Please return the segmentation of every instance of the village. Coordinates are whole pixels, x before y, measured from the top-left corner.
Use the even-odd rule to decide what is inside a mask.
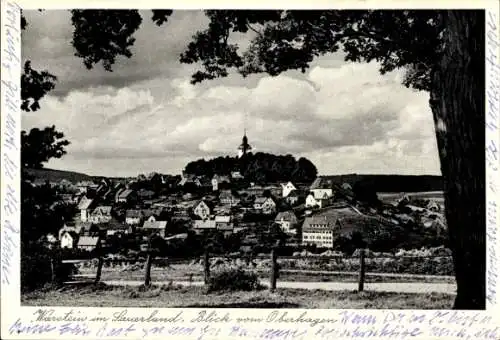
[[[410,222],[418,228],[431,230],[444,235],[446,231],[442,202],[435,200],[416,200],[403,193],[391,201],[374,207],[358,201],[350,183],[335,184],[325,176],[318,176],[312,184],[290,182],[265,185],[247,182],[238,170],[228,175],[215,175],[211,178],[183,173],[180,177],[155,173],[126,179],[104,179],[74,183],[64,179],[56,183],[49,183],[66,205],[74,208],[74,218],[65,222],[57,235],[48,235],[47,239],[51,247],[88,252],[100,251],[108,254],[115,253],[124,254],[145,251],[150,247],[152,238],[161,239],[168,249],[169,243],[181,243],[193,235],[202,240],[199,246],[206,247],[214,238],[225,239],[230,245],[230,250],[239,252],[266,251],[263,242],[269,246],[278,245],[292,252],[301,250],[329,252],[339,249],[340,240],[352,240],[356,235],[366,238],[374,237],[407,226]],[[32,185],[47,185],[46,181],[38,181]],[[190,252],[185,249],[181,253],[185,254]]]

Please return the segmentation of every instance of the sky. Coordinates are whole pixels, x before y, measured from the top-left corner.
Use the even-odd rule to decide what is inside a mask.
[[[85,68],[71,46],[72,28],[68,10],[24,11],[29,25],[22,37],[22,58],[31,61],[34,69],[46,69],[58,77],[56,88],[41,100],[41,109],[36,112],[22,113],[22,130],[53,125],[71,142],[63,158],[49,161],[45,167],[105,176],[132,176],[154,172],[177,174],[191,161],[229,155],[235,156],[245,128],[253,151],[307,157],[315,164],[320,174],[370,173],[375,174],[441,174],[428,93],[405,88],[401,83],[403,71],[399,70],[381,76],[376,63],[357,63],[345,62],[341,53],[325,55],[313,61],[306,73],[290,71],[275,77],[264,74],[244,78],[236,73],[224,78],[192,85],[188,82],[199,66],[179,63],[179,56],[196,32],[205,28],[208,21],[202,11],[176,11],[165,26],[158,27],[151,23],[151,11],[140,11],[144,21],[134,36],[136,40],[131,59],[119,58],[112,72],[106,72],[100,64],[90,71]],[[243,48],[248,44],[248,36],[238,35],[231,38]]]

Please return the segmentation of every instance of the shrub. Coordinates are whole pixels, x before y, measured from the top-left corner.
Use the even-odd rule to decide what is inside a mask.
[[[261,288],[258,278],[257,274],[245,271],[241,269],[229,269],[217,273],[209,279],[208,286],[208,292],[233,291],[247,291],[256,290]]]

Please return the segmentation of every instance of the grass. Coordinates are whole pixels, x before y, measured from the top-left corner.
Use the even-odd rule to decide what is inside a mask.
[[[346,274],[328,274],[307,272],[301,273],[292,273],[284,271],[280,272],[279,279],[285,281],[316,282],[327,282],[331,281],[340,282],[358,282],[358,276]],[[162,270],[152,270],[152,277],[153,281],[188,281],[191,277],[193,281],[203,281],[203,273],[192,271]],[[427,278],[411,277],[389,277],[366,275],[364,281],[368,283],[383,282],[400,282],[407,283],[412,282],[435,283],[455,283],[454,279],[450,279],[445,277],[431,277]],[[121,272],[112,270],[108,270],[104,269],[101,277],[103,281],[127,280],[134,281],[141,281],[145,278],[142,270],[138,271]],[[269,272],[267,271],[258,271],[259,278],[269,278]],[[83,272],[90,275],[95,275],[95,270]]]
[[[21,298],[22,304],[26,306],[70,306],[93,307],[138,307],[161,308],[191,307],[202,308],[312,308],[335,309],[450,309],[453,304],[454,295],[434,293],[419,294],[371,292],[339,291],[306,290],[300,289],[278,289],[273,292],[265,290],[246,292],[216,293],[208,293],[204,287],[182,287],[171,284],[162,286],[138,287],[108,286],[104,284],[75,287],[65,287],[58,289],[50,288],[23,294]]]

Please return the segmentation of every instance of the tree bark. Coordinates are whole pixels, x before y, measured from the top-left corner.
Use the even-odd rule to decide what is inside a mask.
[[[430,102],[433,113],[445,192],[446,217],[453,256],[457,288],[457,295],[455,300],[454,309],[485,309],[486,238],[485,167],[485,107],[484,100],[485,86],[484,63],[484,34],[485,16],[483,11],[454,10],[443,12],[444,37],[445,45],[441,62],[433,71]]]

